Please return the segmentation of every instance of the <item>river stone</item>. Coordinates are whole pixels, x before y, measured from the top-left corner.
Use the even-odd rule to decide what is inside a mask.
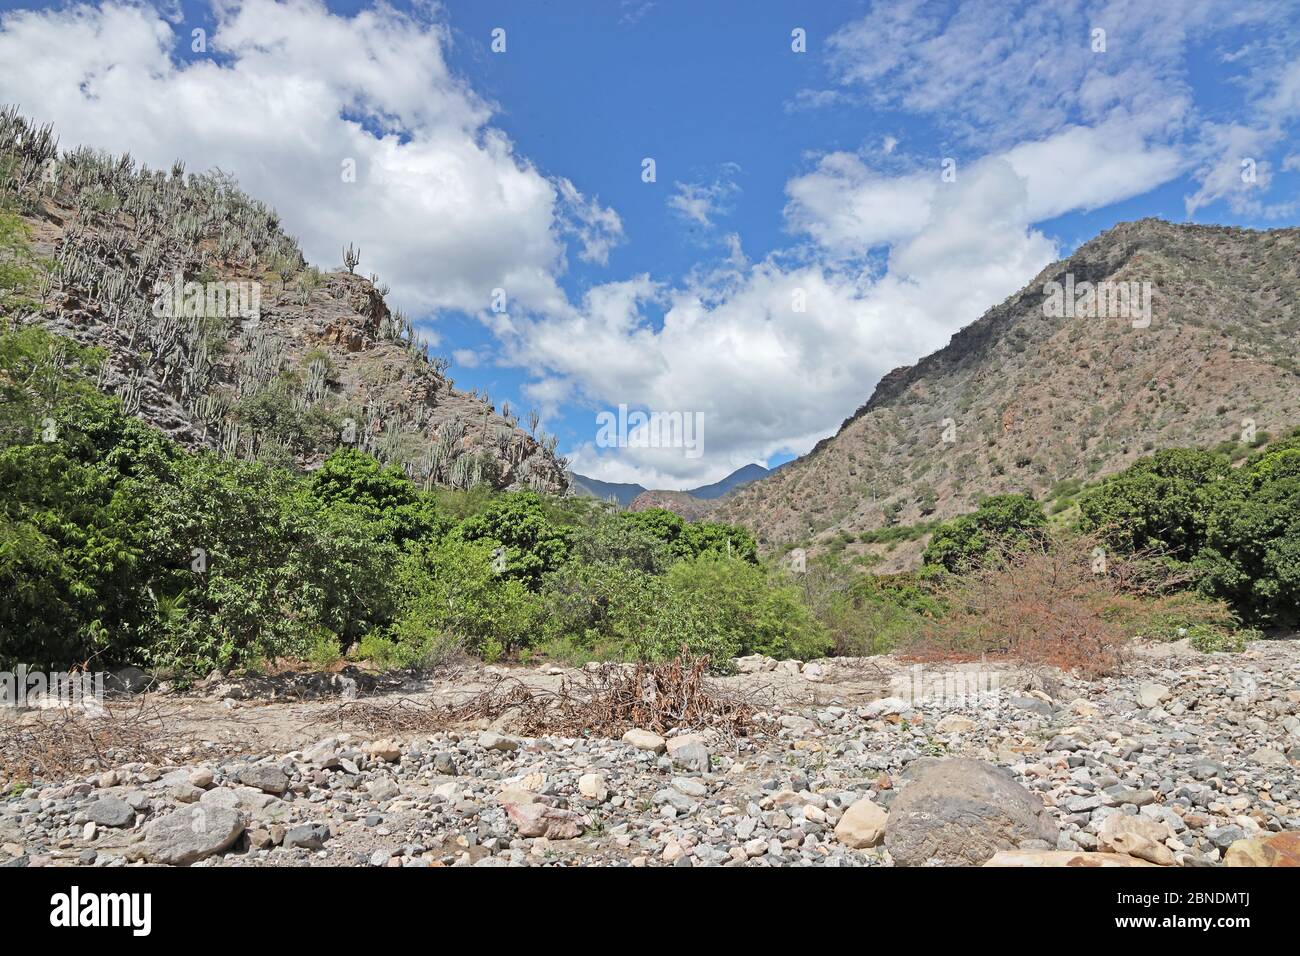
[[[287,790],[289,783],[287,775],[277,766],[269,764],[259,764],[240,768],[238,775],[239,781],[247,786],[255,788],[267,794],[280,795]]]
[[[982,865],[988,867],[1015,867],[1019,868],[1056,867],[1094,868],[1099,867],[1147,867],[1155,865],[1144,860],[1120,854],[1079,851],[1041,850],[1001,850]]]
[[[113,797],[103,797],[90,804],[86,809],[87,819],[101,826],[117,828],[130,825],[135,820],[135,812],[132,807],[123,800]]]
[[[186,866],[228,849],[237,840],[244,830],[243,820],[237,812],[221,807],[189,805],[149,823],[144,830],[143,853],[150,862],[179,866]]]
[[[1146,709],[1154,708],[1170,696],[1170,691],[1167,685],[1155,683],[1143,683],[1138,690],[1138,699],[1140,706]]]
[[[711,766],[711,755],[700,737],[691,735],[666,740],[667,752],[674,766],[687,772],[707,773]]]
[[[630,729],[623,736],[622,741],[637,749],[648,750],[655,753],[663,753],[666,748],[666,741],[659,735],[643,729]]]
[[[868,797],[857,801],[846,811],[835,828],[834,835],[839,842],[851,848],[858,849],[877,846],[884,837],[887,821],[887,813]]]
[[[891,805],[886,827],[885,845],[897,866],[918,866],[934,858],[952,865],[978,865],[987,861],[999,850],[1014,849],[1027,840],[1041,840],[1056,846],[1060,831],[1039,798],[1020,785],[1008,771],[971,758],[945,759],[922,758],[907,769],[911,779]]]
[[[1231,867],[1300,867],[1300,830],[1273,834],[1265,837],[1238,840],[1229,846],[1224,857],[1224,865]]]

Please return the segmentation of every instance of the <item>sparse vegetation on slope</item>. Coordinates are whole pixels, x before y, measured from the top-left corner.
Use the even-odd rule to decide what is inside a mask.
[[[897,569],[917,561],[923,549],[921,539],[893,538],[888,531],[971,512],[988,495],[1030,493],[1056,514],[1069,510],[1073,483],[1097,480],[1160,448],[1216,445],[1225,441],[1259,442],[1293,427],[1300,404],[1300,376],[1294,346],[1300,333],[1300,231],[1177,225],[1151,219],[1118,225],[1048,268],[1020,291],[957,334],[946,348],[884,377],[867,403],[811,453],[723,501],[710,517],[750,526],[765,553],[798,543],[819,551],[843,536],[868,535],[864,548],[879,554],[893,543],[883,567]],[[1045,314],[1043,286],[1068,274],[1080,281],[1152,282],[1152,322],[1137,329],[1126,318],[1052,318]]]

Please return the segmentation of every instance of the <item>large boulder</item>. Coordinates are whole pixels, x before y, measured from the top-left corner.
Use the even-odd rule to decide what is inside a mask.
[[[234,844],[244,830],[244,823],[240,814],[232,809],[194,804],[157,819],[147,825],[144,832],[143,855],[149,862],[179,866],[186,866],[226,850]]]
[[[981,865],[998,851],[1017,848],[1026,841],[1039,840],[1055,846],[1060,833],[1040,799],[1022,787],[1008,771],[970,758],[940,759],[924,758],[914,763],[906,774],[912,778],[893,801],[886,824],[885,845],[897,866],[919,866],[936,859],[950,865]]]
[[[1230,867],[1300,867],[1300,831],[1288,831],[1255,838],[1239,840],[1231,844],[1225,853],[1224,864]]]

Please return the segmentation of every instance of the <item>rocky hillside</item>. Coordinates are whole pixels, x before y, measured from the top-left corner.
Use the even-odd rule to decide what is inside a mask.
[[[630,511],[641,511],[655,509],[671,511],[687,521],[699,521],[707,517],[713,508],[713,502],[697,498],[688,492],[668,490],[650,490],[642,493],[635,497],[628,506]]]
[[[525,432],[504,406],[499,412],[485,396],[458,391],[404,314],[389,309],[379,278],[355,275],[354,249],[343,253],[348,269],[325,273],[308,265],[273,210],[242,193],[222,171],[187,175],[181,162],[166,172],[84,148],[61,154],[50,127],[34,127],[13,108],[0,112],[0,194],[30,225],[35,253],[43,260],[39,296],[32,313],[23,317],[107,352],[100,387],[121,396],[126,408],[191,448],[205,446],[229,456],[311,468],[342,444],[356,445],[430,486],[524,488],[558,493],[566,488],[565,462],[555,454],[555,440]]]
[[[1300,368],[1295,351],[1300,329],[1300,228],[1266,231],[1184,225],[1149,219],[1118,225],[1041,272],[1030,284],[954,336],[948,346],[909,367],[893,370],[880,381],[869,401],[808,455],[722,501],[713,517],[747,524],[767,550],[798,543],[824,545],[836,538],[853,540],[892,525],[912,525],[969,511],[983,495],[1027,490],[1040,497],[1063,481],[1092,479],[1121,469],[1145,453],[1169,446],[1210,445],[1268,432],[1276,435],[1300,421]],[[1055,318],[1044,284],[1074,282],[1150,282],[1150,318],[1083,315]],[[895,564],[920,552],[922,540],[900,547]]]

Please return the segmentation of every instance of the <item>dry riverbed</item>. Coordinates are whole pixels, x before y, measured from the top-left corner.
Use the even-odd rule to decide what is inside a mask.
[[[754,708],[753,722],[741,735],[716,727],[633,728],[624,735],[522,736],[513,725],[518,708],[448,725],[434,717],[508,683],[540,695],[560,693],[582,676],[561,668],[462,667],[398,685],[334,676],[307,681],[217,682],[192,694],[146,693],[113,704],[115,715],[134,707],[147,731],[150,760],[114,762],[113,755],[0,800],[0,865],[401,866],[575,865],[873,866],[946,864],[1183,866],[1300,863],[1300,641],[1257,641],[1243,654],[1201,654],[1177,643],[1136,649],[1121,676],[1086,682],[1054,670],[978,665],[916,667],[892,657],[795,663],[745,659],[742,673],[711,682],[712,693]],[[16,723],[54,720],[48,712],[28,712],[0,727],[11,735]]]

